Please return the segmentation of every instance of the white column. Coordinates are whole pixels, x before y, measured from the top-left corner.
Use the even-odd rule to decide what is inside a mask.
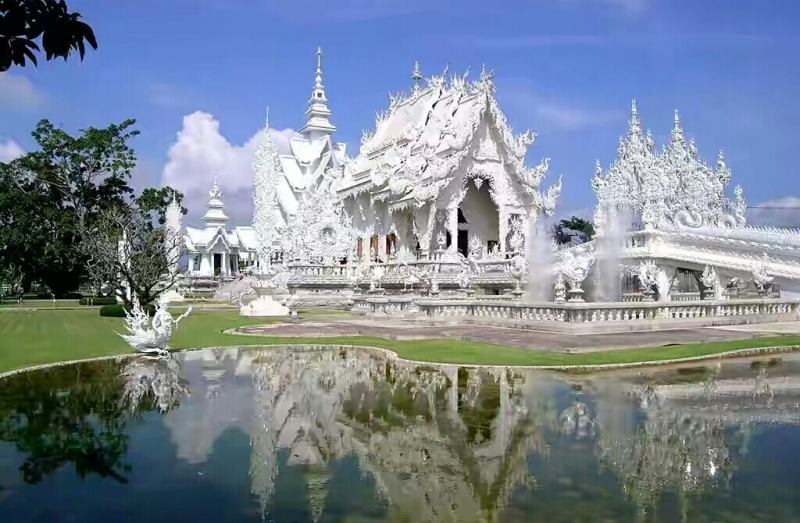
[[[386,254],[387,238],[386,234],[382,234],[378,236],[378,259],[385,262],[388,259]]]
[[[188,258],[188,272],[190,272],[190,273],[194,271],[194,264],[195,256],[190,254]]]
[[[447,249],[451,252],[457,252],[458,232],[458,205],[454,205],[454,206],[448,209],[447,229],[450,235],[451,241],[450,247]]]
[[[500,205],[498,208],[498,222],[499,246],[501,254],[506,252],[506,239],[508,232],[508,216],[506,210],[504,206]]]

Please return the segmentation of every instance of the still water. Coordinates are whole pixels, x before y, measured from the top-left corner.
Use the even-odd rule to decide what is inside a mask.
[[[437,367],[397,362],[380,353],[332,348],[198,350],[159,360],[140,358],[84,364],[22,374],[0,381],[0,521],[167,521],[369,522],[374,521],[709,522],[800,521],[800,355],[723,361],[697,366],[577,375],[495,368]]]

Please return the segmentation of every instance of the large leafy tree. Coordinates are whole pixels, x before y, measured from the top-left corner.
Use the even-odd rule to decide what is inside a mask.
[[[7,164],[0,164],[0,265],[16,264],[24,275],[26,286],[35,280],[45,284],[58,296],[77,289],[86,276],[86,258],[79,247],[83,232],[106,209],[116,205],[126,205],[132,190],[128,184],[130,172],[135,165],[135,155],[127,142],[139,132],[132,129],[134,121],[129,120],[100,129],[86,128],[77,136],[73,136],[43,119],[32,133],[40,148]]]
[[[91,27],[82,21],[80,13],[70,12],[65,0],[0,0],[0,71],[8,70],[12,65],[24,67],[29,63],[38,64],[37,54],[43,50],[47,60],[58,58],[66,59],[75,52],[83,59],[87,46],[97,49],[97,40]]]
[[[110,209],[123,210],[129,215],[139,215],[142,223],[151,228],[157,223],[163,223],[168,203],[173,196],[180,202],[182,195],[169,188],[146,189],[136,198],[129,184],[130,175],[136,161],[134,153],[128,142],[139,133],[133,129],[134,119],[102,128],[88,128],[73,136],[43,119],[32,133],[40,148],[7,164],[0,163],[0,269],[12,267],[24,276],[23,284],[27,289],[33,281],[44,283],[58,296],[75,290],[91,276],[101,274],[90,270],[94,253],[87,246],[88,236],[97,233],[103,225],[113,227],[114,231],[104,231],[97,239],[105,239],[120,232],[121,223],[106,219]],[[114,276],[103,272],[105,280],[91,282],[98,287]]]

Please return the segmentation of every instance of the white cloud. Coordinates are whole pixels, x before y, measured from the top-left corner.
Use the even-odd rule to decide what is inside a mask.
[[[14,140],[10,138],[0,142],[0,162],[7,163],[25,154],[24,149]]]
[[[747,212],[748,224],[755,225],[796,228],[800,228],[800,196],[788,196],[765,201],[750,207]]]
[[[566,100],[562,97],[545,91],[534,86],[524,80],[507,82],[498,90],[501,101],[505,102],[509,112],[528,116],[538,130],[549,127],[553,129],[565,131],[573,131],[591,127],[620,123],[625,121],[626,113],[621,110],[590,107],[583,103]]]
[[[252,218],[252,169],[253,153],[263,128],[241,145],[231,144],[220,132],[220,123],[209,113],[197,111],[183,117],[183,126],[177,135],[177,140],[168,150],[168,160],[163,169],[161,179],[162,185],[169,185],[185,194],[184,206],[190,211],[187,222],[199,225],[208,197],[208,191],[215,174],[218,178],[222,189],[226,212],[231,218],[231,225],[251,224]],[[288,140],[295,132],[289,129],[278,131],[271,129],[272,136],[281,151],[288,149]]]
[[[35,108],[41,106],[45,100],[44,94],[26,77],[13,74],[6,72],[0,73],[0,106],[12,108]]]

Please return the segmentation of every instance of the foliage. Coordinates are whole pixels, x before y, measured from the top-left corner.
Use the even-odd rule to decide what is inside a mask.
[[[22,286],[27,289],[34,282],[42,282],[58,296],[63,296],[98,274],[87,271],[89,258],[83,244],[86,233],[97,229],[97,222],[104,212],[112,208],[129,208],[134,193],[129,184],[130,174],[136,163],[134,152],[128,142],[139,133],[133,128],[135,121],[130,119],[107,127],[82,129],[78,136],[73,136],[46,120],[40,121],[32,133],[39,146],[38,150],[27,154],[7,164],[0,163],[0,271],[7,271],[12,264],[24,275]],[[182,195],[167,187],[156,189],[145,189],[132,205],[143,210],[150,222],[163,221],[168,204],[167,197],[181,201]],[[97,293],[111,280],[103,273],[104,279],[90,281]]]
[[[568,220],[563,218],[559,223],[555,225],[553,232],[553,237],[558,244],[579,244],[587,242],[591,240],[595,233],[594,225],[589,221],[573,216]]]
[[[179,206],[183,199],[183,194],[167,186],[156,188],[145,188],[139,196],[135,198],[135,202],[139,209],[151,219],[161,225],[166,224],[166,215],[168,206],[174,197]],[[188,211],[185,207],[180,206],[181,214],[186,215]]]
[[[23,481],[36,484],[68,463],[72,463],[78,476],[82,478],[92,474],[112,478],[124,484],[129,467],[124,461],[128,440],[125,428],[130,416],[125,416],[121,404],[121,384],[118,379],[119,363],[104,362],[77,366],[71,366],[15,376],[0,383],[0,441],[12,443],[20,453],[25,454],[25,459],[20,469]]]
[[[81,14],[69,11],[65,0],[0,0],[0,71],[6,71],[13,65],[24,67],[28,61],[38,66],[37,53],[41,50],[36,40],[40,39],[47,60],[58,58],[67,59],[70,54],[77,52],[82,60],[85,54],[87,44],[97,50],[97,42],[92,28],[81,20]]]
[[[83,251],[88,260],[88,270],[93,281],[107,281],[114,289],[115,295],[121,298],[127,306],[131,307],[131,297],[135,294],[142,304],[153,303],[160,294],[173,286],[179,276],[179,272],[172,270],[182,253],[183,239],[178,235],[168,234],[166,227],[155,227],[145,212],[136,205],[125,207],[114,207],[107,210],[88,228],[82,243]]]
[[[134,154],[127,142],[139,133],[131,129],[135,121],[129,120],[100,129],[90,128],[82,130],[79,136],[74,137],[45,120],[41,120],[32,134],[39,146],[38,150],[27,154],[7,164],[0,164],[0,227],[3,231],[0,241],[0,267],[16,263],[25,276],[23,284],[27,289],[33,281],[41,281],[59,296],[77,288],[86,278],[86,260],[79,248],[83,229],[100,215],[102,211],[112,205],[124,205],[132,190],[128,185],[129,174],[135,164]]]

